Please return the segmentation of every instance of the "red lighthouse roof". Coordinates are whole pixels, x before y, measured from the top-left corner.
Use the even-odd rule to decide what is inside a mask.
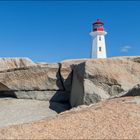
[[[93,22],[93,29],[94,33],[96,31],[104,31],[103,25],[105,24],[98,19],[97,20],[94,24]]]
[[[104,25],[104,23],[99,20],[101,19],[96,19],[98,20],[94,23],[92,24],[94,25],[98,25],[99,24]]]

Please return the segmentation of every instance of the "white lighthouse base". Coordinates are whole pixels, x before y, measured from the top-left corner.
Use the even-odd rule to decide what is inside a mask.
[[[106,51],[105,39],[105,35],[108,33],[104,31],[94,31],[96,32],[91,32],[90,34],[93,38],[92,45],[91,58],[107,58]]]

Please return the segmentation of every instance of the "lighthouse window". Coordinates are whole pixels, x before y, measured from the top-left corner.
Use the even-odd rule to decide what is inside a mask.
[[[101,36],[99,36],[99,41],[101,41]]]
[[[101,52],[101,47],[99,47],[99,51]]]

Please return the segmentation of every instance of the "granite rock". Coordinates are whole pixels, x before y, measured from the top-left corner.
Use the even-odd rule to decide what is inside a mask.
[[[72,107],[84,104],[89,104],[93,103],[110,98],[112,96],[120,94],[131,89],[136,85],[140,83],[140,62],[139,64],[140,57],[113,57],[115,58],[99,59],[94,59],[88,60],[84,62],[74,66],[73,70],[73,74],[72,87],[70,100],[71,104]]]

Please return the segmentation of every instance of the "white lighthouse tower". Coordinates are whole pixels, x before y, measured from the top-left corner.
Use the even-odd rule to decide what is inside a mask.
[[[106,51],[105,38],[105,34],[106,36],[107,32],[105,32],[103,27],[104,23],[102,22],[98,19],[97,20],[94,24],[93,22],[93,31],[89,34],[93,37],[92,44],[91,58],[107,58]]]

